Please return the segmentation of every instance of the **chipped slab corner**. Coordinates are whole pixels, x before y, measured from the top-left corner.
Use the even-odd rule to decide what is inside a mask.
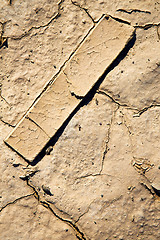
[[[62,126],[65,121],[75,109],[77,107],[81,100],[76,98],[71,94],[73,93],[78,96],[85,96],[109,67],[132,38],[134,34],[134,28],[129,25],[119,22],[105,15],[90,33],[83,42],[66,65],[64,71],[60,73],[52,84],[41,96],[23,119],[19,122],[17,126],[5,140],[5,143],[13,149],[27,161],[32,162],[58,130]]]
[[[13,149],[26,160],[30,162],[32,162],[41,150],[49,140],[49,138],[45,132],[40,128],[32,121],[25,117],[26,118],[22,119],[16,127],[4,141],[7,145],[8,145]]]

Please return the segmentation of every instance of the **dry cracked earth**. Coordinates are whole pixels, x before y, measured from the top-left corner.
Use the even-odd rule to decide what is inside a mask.
[[[114,239],[123,240],[160,240],[160,1],[146,0],[132,0],[128,1],[106,0],[60,0],[32,0],[0,0],[0,177],[0,239],[5,240],[63,240],[110,240]]]

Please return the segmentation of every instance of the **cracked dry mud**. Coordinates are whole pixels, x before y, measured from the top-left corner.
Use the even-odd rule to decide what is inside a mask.
[[[160,113],[160,1],[120,1],[64,0],[58,1],[0,0],[0,153],[1,166],[0,171],[1,178],[0,185],[0,239],[6,240],[29,239],[51,240],[68,239],[92,240],[133,239],[156,240],[160,238]],[[8,136],[13,134],[17,131],[18,138],[12,138],[11,149],[3,142]],[[96,30],[105,19],[106,15],[106,25],[96,34]],[[19,149],[15,149],[15,145],[19,143],[20,139],[24,139]],[[92,32],[91,45],[86,44]],[[27,158],[33,150],[31,159]],[[18,128],[23,124],[23,131]]]

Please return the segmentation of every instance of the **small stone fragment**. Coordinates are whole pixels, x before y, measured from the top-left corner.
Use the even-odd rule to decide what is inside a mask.
[[[50,190],[50,188],[44,185],[42,185],[42,188],[45,194],[52,196],[53,196],[53,195]]]
[[[50,154],[53,149],[52,145],[51,147],[50,145],[46,150],[46,155],[50,155]]]

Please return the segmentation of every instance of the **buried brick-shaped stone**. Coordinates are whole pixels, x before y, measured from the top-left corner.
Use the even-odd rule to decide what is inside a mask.
[[[64,70],[64,72],[61,72],[52,84],[41,96],[29,111],[26,116],[6,140],[6,143],[14,149],[27,160],[32,161],[44,147],[50,139],[57,131],[71,114],[81,101],[74,96],[75,95],[85,96],[115,59],[124,48],[133,35],[135,29],[130,26],[119,22],[109,17],[104,17],[91,32],[82,45],[78,49],[73,56]]]

